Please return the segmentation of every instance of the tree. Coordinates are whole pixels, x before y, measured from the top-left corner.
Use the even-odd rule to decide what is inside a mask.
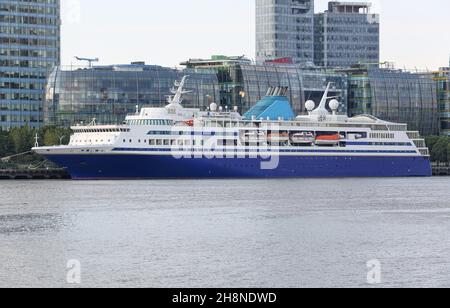
[[[425,138],[427,147],[429,148],[430,152],[433,152],[434,147],[439,140],[439,136],[430,136]]]
[[[25,152],[30,151],[33,146],[34,142],[34,136],[36,132],[35,130],[28,127],[24,127],[20,128],[14,128],[10,130],[9,137],[9,141],[11,144],[12,150],[11,148],[13,154],[16,154]]]
[[[4,157],[12,154],[13,153],[12,148],[13,148],[11,142],[10,143],[9,133],[5,131],[0,131],[0,157]]]
[[[43,135],[43,142],[45,146],[52,146],[59,145],[60,143],[60,137],[56,129],[52,128],[45,130],[45,131]]]
[[[431,160],[435,162],[448,162],[448,154],[449,142],[448,137],[440,137],[436,143],[434,145],[431,152]]]
[[[450,163],[450,142],[448,142],[447,147],[447,162]]]

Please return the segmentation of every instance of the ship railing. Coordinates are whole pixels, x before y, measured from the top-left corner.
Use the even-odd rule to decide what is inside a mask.
[[[420,132],[418,131],[407,131],[407,135],[409,138],[414,140],[421,139]]]
[[[269,127],[273,125],[277,125],[285,127],[300,127],[317,128],[359,128],[370,129],[376,131],[389,131],[388,127],[383,124],[368,124],[346,123],[337,123],[315,122],[286,121],[272,121],[264,120],[256,121],[252,120],[230,121],[217,121],[203,121],[198,123],[203,127],[208,127],[206,128],[215,127],[242,128],[254,126],[263,127]]]
[[[389,124],[387,125],[390,131],[407,131],[407,125],[405,124]]]
[[[428,148],[420,148],[418,149],[421,155],[423,156],[430,157],[430,153]]]
[[[427,148],[426,143],[424,139],[412,139],[412,140],[417,148]]]

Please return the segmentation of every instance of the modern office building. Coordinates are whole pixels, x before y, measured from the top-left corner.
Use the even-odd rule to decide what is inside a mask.
[[[345,71],[348,75],[349,90],[348,93],[348,111],[349,115],[368,114],[376,116],[384,120],[403,123],[407,123],[410,130],[416,130],[420,131],[422,135],[438,135],[440,130],[439,123],[439,107],[437,93],[437,85],[430,74],[426,74],[410,72],[388,68],[379,67],[376,65],[359,65]]]
[[[281,63],[254,63],[242,57],[232,57],[214,56],[210,59],[193,59],[181,64],[189,68],[202,69],[214,69],[217,74],[220,87],[220,103],[225,109],[226,105],[230,108],[237,106],[239,111],[243,113],[247,111],[264,97],[269,87],[281,86],[289,89],[287,95],[296,114],[305,113],[306,111],[304,105],[307,100],[313,100],[319,103],[328,82],[333,82],[332,94],[338,97],[342,104],[340,108],[340,112],[346,112],[347,106],[347,78],[345,74],[322,68]]]
[[[380,62],[380,28],[379,15],[370,13],[371,4],[366,2],[330,2],[328,10],[323,13],[315,14],[315,64],[319,66],[330,67],[348,67],[355,64],[362,63],[376,63]]]
[[[378,63],[380,59],[380,19],[378,14],[371,13],[371,4],[366,2],[329,2],[328,10],[322,13],[314,14],[314,0],[256,0],[256,60],[260,63],[279,58],[288,58],[297,64],[313,64],[326,67],[348,67],[355,64],[364,63]]]
[[[37,127],[42,126],[43,116],[42,104],[47,75],[54,65],[58,65],[60,61],[60,0],[1,0],[0,5],[0,129],[6,130],[11,128],[24,126]]]
[[[81,123],[87,124],[96,118],[96,123],[109,124],[118,124],[122,122],[127,114],[135,112],[137,106],[164,106],[168,95],[172,94],[170,90],[174,86],[174,82],[181,79],[184,75],[189,75],[185,89],[191,92],[184,95],[183,105],[187,107],[200,108],[206,108],[210,103],[219,101],[219,86],[216,71],[188,69],[181,70],[149,65],[141,62],[137,62],[130,65],[95,66],[91,68],[82,68],[78,69],[55,67],[49,77],[46,89],[46,95],[44,105],[44,119],[46,125],[70,126]]]
[[[256,0],[256,58],[257,62],[264,62],[271,59],[278,58],[290,58],[296,63],[314,63],[314,0]]]
[[[440,111],[441,134],[446,136],[450,136],[450,67],[445,67],[447,68],[442,68],[435,72],[433,72],[433,78],[437,84],[438,95],[438,99]]]

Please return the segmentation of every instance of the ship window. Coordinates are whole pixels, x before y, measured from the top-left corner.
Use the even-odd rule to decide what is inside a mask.
[[[153,139],[149,140],[149,144],[153,146],[154,144],[155,146],[155,141],[156,140]]]
[[[129,141],[131,144],[132,140],[132,139],[130,139]]]
[[[123,139],[123,143],[127,142],[125,141],[127,140]]]
[[[168,146],[169,144],[170,146],[170,140],[164,140],[164,145]]]
[[[162,145],[162,140],[158,139],[157,141],[156,139],[156,145]]]

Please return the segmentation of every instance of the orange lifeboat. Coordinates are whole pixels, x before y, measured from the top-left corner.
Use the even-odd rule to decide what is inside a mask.
[[[194,126],[194,120],[190,120],[183,122],[188,126],[192,126],[190,127]]]
[[[317,136],[316,139],[316,144],[319,145],[336,145],[339,143],[340,139],[340,135],[338,134],[334,134],[332,135],[325,135]]]

